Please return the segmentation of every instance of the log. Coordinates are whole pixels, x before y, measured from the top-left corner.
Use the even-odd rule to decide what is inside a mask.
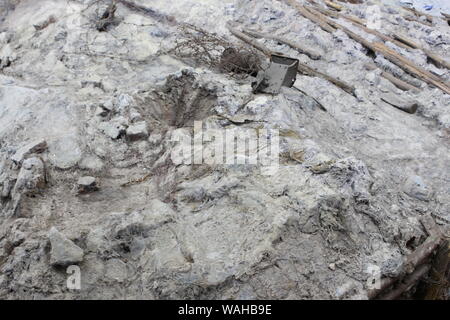
[[[287,39],[272,35],[258,32],[253,30],[247,29],[243,29],[243,32],[246,34],[256,38],[263,38],[275,41],[279,43],[281,43],[291,47],[304,54],[314,60],[317,60],[321,58],[321,54],[317,52],[299,44]]]
[[[383,77],[392,83],[398,88],[404,91],[410,91],[414,93],[418,93],[420,91],[420,87],[415,86],[403,80],[398,78],[392,74],[388,72],[382,71],[381,76]]]
[[[318,71],[306,65],[299,62],[298,71],[299,73],[304,74],[309,76],[318,77],[322,78],[332,83],[343,90],[350,94],[354,95],[355,88],[349,85],[342,81],[332,77],[324,73]],[[238,38],[259,50],[269,57],[274,53],[269,49],[255,40],[251,38],[244,33],[234,28],[231,25],[227,25],[229,31]]]
[[[310,13],[320,17],[324,21],[335,28],[343,31],[350,37],[356,41],[359,42],[368,49],[375,53],[381,54],[388,60],[401,68],[407,72],[440,89],[445,93],[450,94],[450,87],[442,81],[439,77],[435,76],[426,70],[403,57],[396,52],[387,47],[381,43],[373,43],[365,39],[360,36],[317,11],[311,8],[309,8]]]
[[[390,73],[383,71],[382,70],[381,76],[383,77],[395,85],[395,86],[404,91],[408,91],[417,92],[419,91],[418,88],[402,80],[397,78],[393,75]]]
[[[352,22],[362,25],[366,26],[366,21],[363,19],[361,19],[352,15],[347,14],[330,10],[320,7],[316,5],[314,8],[318,11],[322,13],[331,17],[336,18],[342,17]]]
[[[422,24],[426,26],[430,27],[434,26],[430,23],[425,21],[422,21],[417,18],[413,16],[404,16],[403,18],[408,21],[415,22]]]
[[[429,236],[422,245],[419,246],[415,251],[408,255],[402,267],[403,272],[399,273],[401,278],[405,273],[410,275],[404,283],[410,282],[414,283],[418,281],[429,269],[425,272],[422,268],[424,263],[439,245],[442,242],[443,236],[442,232],[436,224],[433,218],[429,216],[425,216],[421,220],[422,225],[424,226]],[[396,283],[399,279],[399,277],[395,278],[382,278],[379,289],[368,290],[368,295],[369,299],[374,299],[381,293]],[[394,289],[395,293],[386,295],[381,299],[392,299],[399,296],[404,292],[408,290],[410,286],[401,285],[396,289]]]
[[[336,29],[334,28],[318,17],[311,13],[304,7],[299,4],[294,0],[286,0],[289,4],[297,9],[301,15],[302,15],[306,18],[314,22],[319,25],[322,29],[328,32],[333,33]]]
[[[429,23],[433,23],[434,21],[434,17],[426,13],[419,11],[414,8],[410,8],[408,7],[402,6],[402,8],[409,12],[413,13],[416,17],[425,16],[427,20]]]
[[[436,248],[435,246],[433,251],[424,252],[423,248],[429,248],[430,243],[436,244],[436,234],[428,238],[423,244],[407,257],[406,262],[402,267],[403,271],[410,275],[406,277],[415,279],[414,283],[420,279],[423,274],[416,279],[417,273],[416,275],[417,270],[420,270],[420,267],[416,268],[419,265],[425,261],[429,256]],[[369,299],[374,299],[381,293],[394,285],[400,278],[381,278],[380,288],[368,290],[367,294]],[[388,293],[380,299],[392,299],[392,297]],[[401,293],[405,292],[405,289],[400,290],[396,289]],[[405,275],[402,271],[401,276]],[[440,244],[440,240],[443,238],[440,238],[439,242]],[[397,294],[393,295],[397,297]],[[405,281],[408,282],[408,280]]]
[[[449,62],[427,49],[426,49],[418,43],[413,41],[414,40],[410,39],[403,35],[399,34],[393,34],[393,37],[399,41],[402,42],[415,49],[419,49],[423,51],[428,57],[430,59],[436,63],[437,65],[445,67],[445,68],[450,69],[450,62]]]
[[[230,25],[227,25],[228,30],[235,36],[241,40],[252,46],[258,50],[262,52],[267,56],[270,57],[272,53],[272,51],[257,41],[251,38],[242,32],[234,28]]]
[[[405,99],[398,96],[390,92],[391,93],[382,93],[381,96],[381,100],[390,105],[393,106],[398,109],[408,113],[410,114],[414,114],[417,110],[419,106],[418,102],[416,101],[411,100],[407,98]]]
[[[176,20],[174,16],[170,16],[163,13],[137,3],[132,2],[134,1],[122,0],[115,0],[119,3],[120,3],[126,7],[131,10],[150,17],[162,23],[166,23],[171,25],[175,25],[177,24]]]
[[[406,91],[418,92],[418,88],[402,80],[395,77],[395,76],[388,72],[382,71],[380,75],[392,83],[401,90]],[[369,63],[364,66],[368,70],[373,70],[378,69],[378,67],[372,63]]]
[[[419,49],[423,51],[427,56],[439,66],[443,66],[450,70],[450,63],[445,60],[432,52],[426,49],[421,45],[402,35],[397,34],[393,34],[392,37],[387,36],[376,30],[368,28],[363,24],[359,22],[353,22],[357,19],[361,20],[361,19],[347,15],[334,12],[324,9],[315,7],[315,9],[323,14],[336,18],[341,17],[352,22],[353,25],[358,27],[366,32],[374,35],[385,41],[389,41],[398,46],[408,50],[413,49]]]
[[[403,294],[411,289],[415,285],[428,273],[430,269],[430,265],[422,265],[410,275],[398,284],[393,290],[386,294],[380,297],[379,300],[393,300],[399,298]]]
[[[450,241],[446,240],[440,247],[431,267],[430,277],[432,281],[426,286],[425,290],[426,294],[425,295],[424,300],[439,300],[444,296],[444,292],[448,286],[449,282],[450,254]]]
[[[445,60],[419,44],[404,36],[403,35],[393,34],[392,37],[387,36],[376,30],[368,28],[365,25],[359,18],[348,15],[335,12],[316,7],[315,9],[324,14],[336,18],[341,17],[351,22],[355,26],[360,28],[366,32],[374,35],[385,41],[391,42],[396,45],[403,48],[408,50],[413,49],[419,49],[423,51],[427,56],[439,66],[443,66],[450,70],[450,63]]]
[[[378,31],[365,26],[365,21],[353,16],[336,12],[331,11],[316,7],[312,8],[311,6],[306,8],[316,10],[325,15],[332,17],[337,18],[341,17],[351,22],[354,26],[358,27],[367,33],[373,34],[384,41],[391,42],[398,46],[409,50],[411,47],[404,43],[386,35],[385,35]]]
[[[434,219],[428,216],[426,216],[420,220],[424,226],[429,234],[429,236],[426,241],[422,244],[412,253],[408,256],[406,260],[404,265],[404,269],[406,273],[412,273],[417,266],[424,263],[427,258],[437,249],[443,240],[443,236],[439,228],[434,221]]]
[[[329,7],[334,9],[338,11],[341,11],[343,8],[343,6],[328,0],[324,0],[324,3]]]

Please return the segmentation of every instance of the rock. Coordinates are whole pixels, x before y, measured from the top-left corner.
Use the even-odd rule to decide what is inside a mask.
[[[94,155],[89,155],[85,157],[80,161],[79,166],[81,169],[86,170],[96,171],[97,172],[102,170],[104,166],[104,165],[101,159]]]
[[[12,191],[12,196],[17,199],[21,194],[31,195],[36,193],[40,191],[44,188],[46,184],[45,173],[45,168],[44,164],[41,159],[35,157],[24,160],[15,185]]]
[[[81,160],[82,154],[78,141],[76,136],[72,135],[68,135],[62,137],[58,140],[53,143],[49,144],[49,159],[52,164],[58,168],[65,170],[70,168],[74,166]]]
[[[20,164],[25,158],[27,156],[33,153],[42,153],[47,147],[47,143],[46,141],[42,139],[38,139],[33,141],[18,149],[14,155],[10,158],[17,164]]]
[[[51,251],[50,264],[54,266],[66,266],[79,263],[83,261],[83,257],[84,255],[83,250],[62,234],[54,227],[52,227],[49,233],[49,237],[51,245]]]
[[[132,108],[130,111],[130,118],[131,122],[136,122],[141,121],[143,120],[142,116],[136,109]]]
[[[310,168],[311,171],[316,174],[322,174],[328,172],[331,168],[335,162],[334,160],[330,160],[328,161],[322,162],[311,167]]]
[[[141,139],[146,139],[149,135],[146,122],[142,121],[132,125],[127,129],[126,134],[128,139],[133,141]]]
[[[122,260],[118,259],[111,259],[106,262],[106,277],[112,280],[119,281],[117,282],[122,282],[126,280],[127,278],[127,267],[125,263]]]
[[[95,111],[95,116],[99,117],[103,117],[107,116],[108,112],[109,111],[100,106],[98,106]]]
[[[14,183],[13,181],[9,179],[6,179],[0,183],[1,188],[0,189],[0,197],[4,199],[9,197],[11,191],[14,185]]]
[[[117,104],[118,111],[122,112],[123,111],[131,105],[134,101],[132,97],[127,94],[122,94],[118,97]]]
[[[150,135],[148,140],[149,142],[152,146],[156,146],[161,144],[163,138],[161,134],[157,133]]]
[[[420,176],[411,176],[406,180],[404,188],[404,192],[408,195],[419,200],[425,201],[429,201],[431,197],[432,193],[432,191],[426,184]]]
[[[110,100],[106,101],[106,102],[102,104],[102,109],[106,110],[112,112],[110,111],[114,111],[114,104],[112,100]]]
[[[0,70],[10,66],[17,58],[17,54],[13,51],[9,43],[1,48],[0,51]]]
[[[117,139],[123,134],[126,132],[126,128],[128,123],[126,119],[122,117],[117,117],[108,122],[102,122],[100,125],[100,129],[108,136],[113,139]]]
[[[80,178],[79,177],[77,184],[78,189],[78,193],[83,194],[96,191],[98,190],[97,183],[95,178],[90,176],[85,176]]]
[[[391,93],[385,93],[381,95],[381,100],[399,109],[408,113],[413,114],[417,111],[419,105],[417,101],[412,101],[408,99],[401,99],[393,94]]]
[[[11,40],[12,38],[12,34],[7,32],[3,32],[1,33],[0,34],[0,44],[4,45],[8,44]]]

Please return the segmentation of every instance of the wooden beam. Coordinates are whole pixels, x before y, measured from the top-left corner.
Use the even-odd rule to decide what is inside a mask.
[[[395,86],[404,91],[408,91],[417,92],[419,88],[408,83],[400,79],[399,79],[390,73],[383,71],[381,71],[381,76],[383,77],[395,85]],[[371,63],[368,63],[364,65],[367,70],[375,70],[379,68],[375,65],[376,64]]]
[[[413,13],[416,17],[425,16],[427,20],[429,23],[433,23],[435,17],[432,16],[426,13],[419,11],[414,8],[404,7],[406,6],[400,6],[404,9],[409,12]]]
[[[353,86],[349,85],[342,81],[326,74],[316,70],[304,64],[299,63],[298,72],[305,75],[322,78],[332,83],[343,90],[350,94],[354,95],[355,88]],[[231,33],[241,40],[254,47],[262,52],[269,57],[274,53],[269,49],[255,40],[251,38],[241,31],[234,28],[230,25],[227,26]]]
[[[437,65],[442,66],[448,69],[450,69],[450,62],[447,61],[443,58],[435,54],[418,43],[413,41],[414,40],[410,39],[403,35],[399,34],[393,34],[393,37],[399,41],[404,43],[413,48],[422,50],[427,56],[430,59],[436,63]]]
[[[339,13],[317,7],[311,8],[313,7],[307,7],[318,11],[323,14],[332,17],[337,18],[341,17],[351,22],[354,26],[358,27],[367,33],[373,34],[379,38],[384,41],[388,41],[393,43],[396,45],[405,49],[411,49],[411,47],[386,35],[385,35],[378,31],[365,26],[365,21],[353,16]],[[359,20],[359,22],[354,22]]]
[[[426,292],[424,300],[440,300],[444,296],[444,292],[448,287],[450,272],[450,241],[446,240],[440,247],[436,256],[432,264],[431,269],[430,276],[432,281],[426,285]]]
[[[375,53],[381,54],[388,60],[407,72],[428,83],[440,89],[445,93],[450,94],[450,87],[439,78],[421,67],[416,65],[411,61],[403,57],[396,52],[381,43],[373,43],[367,40],[341,25],[314,9],[310,8],[307,9],[303,7],[312,14],[319,17],[321,20],[337,29],[344,31],[349,37],[358,42],[359,42],[368,49]]]
[[[414,272],[399,283],[396,286],[393,290],[377,299],[381,300],[393,300],[399,298],[403,294],[407,292],[415,285],[428,273],[430,269],[430,265],[423,265],[419,267]]]
[[[324,0],[324,3],[329,7],[338,11],[341,11],[343,8],[343,6],[328,0]]]
[[[275,41],[279,43],[281,43],[291,47],[291,48],[295,49],[301,53],[306,55],[312,59],[317,60],[321,58],[321,54],[318,52],[304,46],[299,43],[280,37],[274,35],[263,33],[258,32],[250,29],[243,29],[242,31],[246,34],[256,38],[263,38]]]
[[[419,20],[417,17],[413,16],[403,16],[404,19],[411,22],[416,22],[422,24],[426,26],[431,27],[433,26],[430,22],[424,21]]]
[[[407,257],[404,264],[403,262],[401,276],[396,278],[391,278],[387,277],[381,279],[379,288],[368,290],[368,295],[369,299],[373,299],[380,295],[381,293],[391,287],[404,276],[405,272],[408,276],[402,281],[389,293],[381,296],[381,299],[395,299],[405,292],[428,272],[430,266],[425,263],[429,258],[430,256],[443,241],[443,234],[435,222],[430,216],[421,217],[421,222],[429,234],[429,237]]]
[[[306,8],[299,4],[294,0],[286,0],[289,4],[298,10],[300,14],[304,16],[306,18],[314,22],[319,25],[322,29],[328,32],[332,33],[337,30],[331,26],[321,19],[308,11]]]

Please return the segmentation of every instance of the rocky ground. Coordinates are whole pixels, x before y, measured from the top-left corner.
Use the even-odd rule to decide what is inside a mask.
[[[283,1],[268,0],[132,1],[153,10],[139,11],[118,3],[113,22],[100,32],[98,22],[110,1],[76,0],[0,0],[0,299],[367,299],[367,266],[378,265],[383,276],[398,276],[404,259],[428,237],[419,219],[430,214],[445,232],[450,224],[450,172],[449,168],[450,96],[404,73],[380,55],[373,57],[343,32],[327,33]],[[355,86],[355,95],[351,95],[323,79],[298,74],[294,88],[283,88],[279,95],[253,94],[248,78],[235,76],[170,53],[176,42],[185,36],[179,24],[188,23],[217,34],[232,43],[241,44],[225,27],[228,21],[299,42],[322,54],[316,61],[286,46],[259,39],[263,44]],[[280,133],[280,165],[275,175],[264,175],[256,166],[211,164],[182,165],[172,162],[173,134],[189,134],[195,120],[202,120],[206,127],[218,129],[232,128],[277,129]],[[432,27],[402,18],[401,8],[375,1],[363,4],[345,4],[352,13],[364,19],[368,5],[379,4],[383,14],[383,32],[402,32],[450,61],[450,27],[442,20]],[[449,82],[449,70],[432,65],[421,50],[406,51],[391,44],[392,48],[429,71]],[[368,70],[364,66],[375,58],[376,64],[421,87],[415,91],[402,91],[380,75],[380,69]],[[417,101],[419,107],[415,114],[406,113],[380,100],[386,94]],[[81,271],[81,290],[68,289],[66,267],[77,264]],[[367,38],[376,39],[341,20],[343,24]]]

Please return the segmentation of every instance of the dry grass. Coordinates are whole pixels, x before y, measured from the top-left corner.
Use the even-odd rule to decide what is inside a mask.
[[[234,75],[241,75],[255,74],[261,68],[262,58],[259,52],[250,48],[238,46],[214,34],[192,25],[184,24],[178,28],[183,39],[176,41],[175,47],[167,52],[174,55],[178,58],[185,60],[189,60],[199,65],[205,65],[210,68]]]

